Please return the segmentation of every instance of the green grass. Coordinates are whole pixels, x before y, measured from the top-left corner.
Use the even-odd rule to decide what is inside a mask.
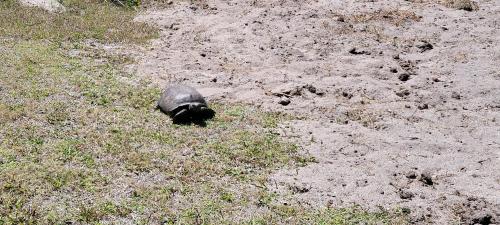
[[[278,168],[304,165],[315,160],[297,153],[297,147],[280,139],[272,130],[279,123],[289,117],[280,114],[264,113],[250,106],[216,103],[212,105],[217,114],[205,127],[172,125],[167,116],[153,109],[161,89],[148,81],[125,82],[129,77],[121,71],[121,64],[127,61],[83,44],[89,37],[101,43],[129,43],[142,44],[154,36],[155,31],[145,25],[131,22],[134,12],[103,4],[77,4],[75,0],[68,3],[69,11],[59,17],[33,8],[22,8],[10,1],[1,1],[0,7],[0,145],[0,224],[61,224],[70,222],[84,224],[132,223],[137,224],[235,224],[301,223],[312,224],[354,224],[358,222],[394,224],[402,219],[401,213],[368,213],[358,208],[313,210],[298,205],[284,206],[277,201],[281,197],[266,189],[267,176]],[[95,16],[101,14],[116,21],[105,20]],[[134,26],[141,28],[131,32]]]
[[[88,39],[93,39],[108,43],[144,43],[148,40],[158,35],[155,29],[143,23],[136,23],[132,21],[135,12],[126,8],[118,7],[114,7],[109,4],[97,4],[98,0],[64,0],[63,3],[68,8],[68,12],[60,14],[54,14],[48,13],[41,9],[33,7],[20,7],[15,0],[4,0],[0,2],[0,36],[3,38],[8,38],[38,40],[47,40],[61,42],[67,41],[76,42]]]
[[[255,218],[245,223],[248,224],[281,224],[285,223],[290,224],[304,224],[327,225],[365,224],[405,224],[406,222],[403,217],[404,213],[399,210],[395,211],[391,214],[385,211],[369,213],[357,206],[349,208],[337,209],[327,208],[316,210],[308,210],[291,206],[272,206],[273,215],[266,215],[260,218]],[[283,220],[283,217],[288,219]]]

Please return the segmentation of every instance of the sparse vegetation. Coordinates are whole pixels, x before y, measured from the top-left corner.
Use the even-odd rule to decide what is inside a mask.
[[[372,21],[385,21],[396,26],[400,26],[407,22],[412,21],[420,21],[421,18],[412,11],[404,10],[380,10],[374,12],[359,14],[352,15],[348,17],[348,21],[355,23],[364,23]]]
[[[470,11],[474,11],[479,10],[479,6],[478,3],[472,0],[410,0],[411,2],[418,3],[437,3],[445,6],[451,8],[462,10]]]
[[[374,129],[378,129],[377,123],[379,119],[380,120],[376,114],[371,111],[366,109],[366,108],[357,106],[359,107],[357,107],[347,111],[345,114],[346,118],[351,121],[355,121],[359,122],[362,126]]]
[[[400,223],[405,215],[386,212],[368,213],[357,208],[317,211],[294,205],[284,206],[277,201],[278,197],[266,188],[267,175],[278,167],[295,166],[312,161],[310,157],[298,155],[296,146],[281,140],[270,130],[286,117],[281,115],[264,113],[248,106],[213,104],[217,116],[204,127],[172,125],[164,114],[153,110],[159,88],[147,81],[136,83],[122,81],[130,78],[120,70],[121,61],[104,52],[86,53],[97,50],[86,47],[82,42],[90,38],[102,43],[123,42],[141,44],[155,36],[155,30],[145,25],[132,22],[133,13],[110,5],[76,1],[64,2],[70,10],[62,15],[53,15],[34,8],[22,8],[12,1],[1,1],[0,6],[0,158],[0,224],[51,224],[74,223],[92,224],[121,223],[148,224],[232,224],[236,222],[252,224],[283,223],[350,224],[362,221],[370,224],[381,223],[391,224]]]
[[[446,6],[452,8],[468,11],[474,11],[479,9],[479,7],[477,3],[471,0],[442,0],[441,3]]]
[[[56,14],[48,13],[41,9],[34,7],[22,7],[14,0],[6,0],[0,2],[0,36],[4,38],[8,38],[52,41],[57,42],[78,42],[83,40],[92,39],[98,40],[105,43],[112,43],[120,42],[141,44],[152,38],[157,36],[156,30],[146,24],[133,22],[134,11],[119,7],[115,7],[111,4],[99,4],[94,0],[68,0],[63,2],[67,7],[69,12],[60,14]]]

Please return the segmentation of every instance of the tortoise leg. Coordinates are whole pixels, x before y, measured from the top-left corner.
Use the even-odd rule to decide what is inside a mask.
[[[182,109],[174,115],[173,115],[172,119],[174,124],[186,123],[189,119],[189,110],[187,109]]]

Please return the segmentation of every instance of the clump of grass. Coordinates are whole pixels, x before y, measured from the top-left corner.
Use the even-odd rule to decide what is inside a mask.
[[[470,11],[474,11],[479,10],[479,5],[475,2],[471,0],[442,0],[441,3],[447,7],[453,8],[461,10]]]
[[[347,20],[356,23],[364,23],[372,21],[383,21],[387,22],[396,26],[400,26],[410,21],[420,21],[421,18],[412,11],[405,10],[401,10],[381,10],[374,12],[359,14],[355,14],[347,17]]]
[[[345,112],[345,115],[348,120],[353,121],[359,122],[362,126],[375,129],[378,128],[376,123],[380,120],[380,116],[376,114],[369,110],[364,107],[356,107]]]
[[[172,125],[167,116],[153,109],[160,90],[148,81],[135,84],[122,81],[120,66],[123,62],[105,54],[68,54],[68,50],[82,53],[87,51],[82,41],[91,37],[103,42],[119,42],[142,43],[153,35],[145,31],[138,36],[128,33],[134,25],[130,12],[107,5],[79,5],[75,1],[63,21],[36,9],[21,8],[9,1],[0,4],[0,115],[0,224],[53,224],[74,223],[93,224],[114,223],[153,224],[170,223],[185,224],[256,223],[269,221],[277,223],[319,221],[359,221],[348,218],[364,218],[389,224],[394,218],[389,214],[377,215],[361,211],[317,211],[296,206],[283,206],[275,202],[275,197],[265,188],[268,174],[278,168],[291,167],[309,162],[310,158],[298,154],[296,146],[283,141],[271,131],[287,116],[262,112],[249,106],[218,104],[212,105],[218,115],[204,127]],[[124,26],[87,15],[97,15],[101,12],[109,12],[129,25]],[[252,210],[259,213],[247,215]]]

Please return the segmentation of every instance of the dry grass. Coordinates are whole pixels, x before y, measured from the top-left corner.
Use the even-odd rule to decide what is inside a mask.
[[[479,6],[477,2],[470,0],[410,0],[411,2],[418,3],[437,3],[445,6],[451,8],[462,10],[470,11],[474,11],[479,10]]]
[[[82,43],[86,39],[91,38],[103,43],[117,42],[142,43],[155,36],[155,31],[145,25],[132,23],[133,12],[101,4],[80,5],[72,1],[69,5],[70,10],[60,17],[32,8],[22,8],[9,1],[2,1],[0,7],[0,141],[0,224],[162,224],[232,224],[237,223],[260,224],[274,223],[351,224],[360,222],[389,224],[400,223],[404,217],[400,212],[368,213],[358,208],[313,210],[298,205],[284,206],[275,201],[279,197],[267,190],[267,175],[278,168],[299,166],[311,160],[298,154],[296,146],[281,140],[272,131],[285,117],[277,114],[263,113],[249,106],[213,104],[217,116],[206,127],[173,125],[165,115],[153,109],[160,90],[148,81],[133,84],[122,82],[121,61],[105,54],[68,54],[68,52],[82,52],[91,51]],[[95,15],[103,15],[115,22],[104,20]]]
[[[365,127],[376,129],[378,128],[377,123],[380,120],[379,116],[364,107],[358,107],[351,109],[346,112],[345,115],[349,121],[354,121],[358,122]]]
[[[471,0],[442,0],[439,2],[447,7],[458,9],[460,10],[473,11],[479,10],[479,5],[475,2]]]
[[[382,21],[387,22],[396,26],[400,26],[410,21],[420,21],[420,17],[411,11],[405,10],[378,10],[380,11],[372,12],[368,13],[358,14],[347,16],[347,21],[354,23],[365,23],[373,21],[377,22],[378,21]]]

